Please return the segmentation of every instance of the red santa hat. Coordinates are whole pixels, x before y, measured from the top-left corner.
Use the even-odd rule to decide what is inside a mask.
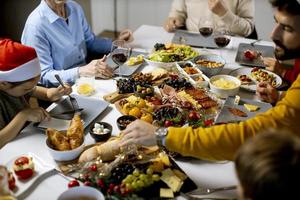
[[[37,76],[41,73],[41,70],[38,58],[37,57],[36,51],[32,48],[13,41],[9,39],[0,40],[0,81],[14,82],[18,82],[28,80]]]

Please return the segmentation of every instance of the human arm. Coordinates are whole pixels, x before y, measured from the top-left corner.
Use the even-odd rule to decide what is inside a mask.
[[[88,50],[94,53],[101,54],[105,54],[109,53],[111,49],[112,41],[111,39],[105,38],[96,37],[94,33],[92,31],[90,26],[87,21],[83,11],[81,7],[79,6],[77,7],[79,14],[79,18],[83,31],[86,44]]]
[[[4,125],[2,115],[0,117],[0,123],[1,127],[3,127],[0,131],[0,148],[6,144],[8,142],[15,138],[24,126],[26,122],[40,122],[46,119],[50,119],[50,117],[48,113],[42,108],[36,108],[32,109],[30,108],[26,108],[28,109],[24,109],[17,114],[5,127]]]
[[[253,32],[254,28],[254,4],[253,0],[239,0],[237,1],[237,5],[235,7],[235,13],[226,5],[224,0],[208,0],[208,5],[210,10],[214,13],[219,16],[222,21],[226,24],[231,32],[242,36],[247,36],[251,34]]]
[[[54,62],[51,51],[53,47],[47,38],[44,32],[34,25],[26,24],[26,25],[23,31],[22,38],[22,43],[29,46],[33,47],[36,51],[40,62],[41,70],[41,83],[47,87],[55,85],[59,85],[59,84],[54,75],[57,74],[61,77],[64,82],[69,83],[74,83],[79,76],[78,67],[62,70],[64,66],[56,66],[58,70],[55,69]]]
[[[65,88],[61,86],[61,85],[56,88],[47,88],[39,86],[36,86],[35,90],[33,91],[32,96],[42,100],[49,101],[53,102],[59,100],[62,96],[67,95],[69,95],[72,91],[72,89],[70,85],[66,84],[64,84]]]

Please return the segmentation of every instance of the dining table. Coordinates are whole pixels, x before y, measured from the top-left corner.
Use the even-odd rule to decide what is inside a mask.
[[[234,163],[231,161],[224,161],[216,162],[208,161],[192,158],[174,158],[177,164],[198,187],[207,188],[215,188],[233,185],[238,185],[238,180],[235,171]],[[46,136],[45,132],[37,128],[31,124],[24,128],[16,138],[8,143],[0,149],[0,164],[4,165],[19,156],[30,152],[39,157],[44,162],[53,167],[58,169],[58,164],[53,159],[46,146]],[[22,196],[18,199],[39,200],[53,200],[58,198],[61,193],[68,189],[69,178],[62,175],[56,171],[51,173],[35,182],[33,186]],[[143,25],[133,32],[134,41],[129,44],[136,51],[140,51],[146,53],[150,53],[156,43],[167,43],[172,41],[174,34],[166,32],[163,27],[147,25]],[[239,43],[250,43],[255,40],[232,36],[229,46],[219,49],[205,49],[211,53],[222,55],[226,61],[225,66],[220,74],[227,74],[232,70],[242,67],[234,61]],[[117,90],[115,79],[105,80],[97,80],[93,81],[96,92],[89,98],[103,100],[103,95],[111,93]],[[112,135],[119,135],[119,130],[116,123],[116,119],[122,115],[116,108],[114,104],[110,104],[106,110],[97,117],[97,121],[109,122],[113,126]],[[200,197],[207,197],[225,199],[238,199],[238,194],[236,190],[225,191],[217,192]],[[240,90],[239,95],[244,98],[256,100],[257,98],[254,92]],[[86,129],[85,140],[86,145],[96,143]],[[155,67],[145,64],[137,71],[148,72],[152,71]],[[266,41],[258,41],[257,43],[262,45],[273,46],[272,42]],[[47,110],[49,111],[55,107],[57,103],[53,103]],[[73,93],[77,94],[76,83],[73,87]],[[178,196],[177,199],[185,199],[181,196]],[[199,52],[204,51],[204,49],[199,48]]]

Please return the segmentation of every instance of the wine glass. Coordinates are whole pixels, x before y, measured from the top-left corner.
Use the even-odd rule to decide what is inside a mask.
[[[204,17],[199,20],[199,24],[198,25],[200,34],[205,38],[207,38],[211,36],[213,32],[214,28],[214,25],[212,20],[207,17]],[[206,50],[206,46],[204,45],[203,44],[203,49]]]
[[[111,57],[113,61],[116,65],[113,69],[114,73],[118,68],[119,71],[118,75],[121,76],[123,76],[122,75],[121,71],[124,63],[126,62],[130,55],[129,55],[131,50],[130,49],[128,45],[127,45],[125,40],[117,40],[113,41],[111,49]]]
[[[214,39],[215,43],[220,49],[225,47],[230,43],[231,39],[231,33],[228,31],[229,30],[223,27],[222,29],[222,26],[219,30],[215,31],[214,35]],[[222,58],[222,50],[220,50],[220,55]]]

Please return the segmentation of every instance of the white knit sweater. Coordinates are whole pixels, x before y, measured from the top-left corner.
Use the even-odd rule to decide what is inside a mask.
[[[200,24],[200,17],[206,16],[211,18],[216,25],[217,23],[216,30],[221,24],[225,24],[232,33],[242,36],[247,36],[251,34],[254,28],[254,0],[224,0],[224,1],[229,9],[225,15],[221,17],[213,13],[209,9],[207,0],[174,0],[172,4],[171,10],[169,16],[179,18],[183,23],[184,21],[188,30],[193,31],[198,31]]]

